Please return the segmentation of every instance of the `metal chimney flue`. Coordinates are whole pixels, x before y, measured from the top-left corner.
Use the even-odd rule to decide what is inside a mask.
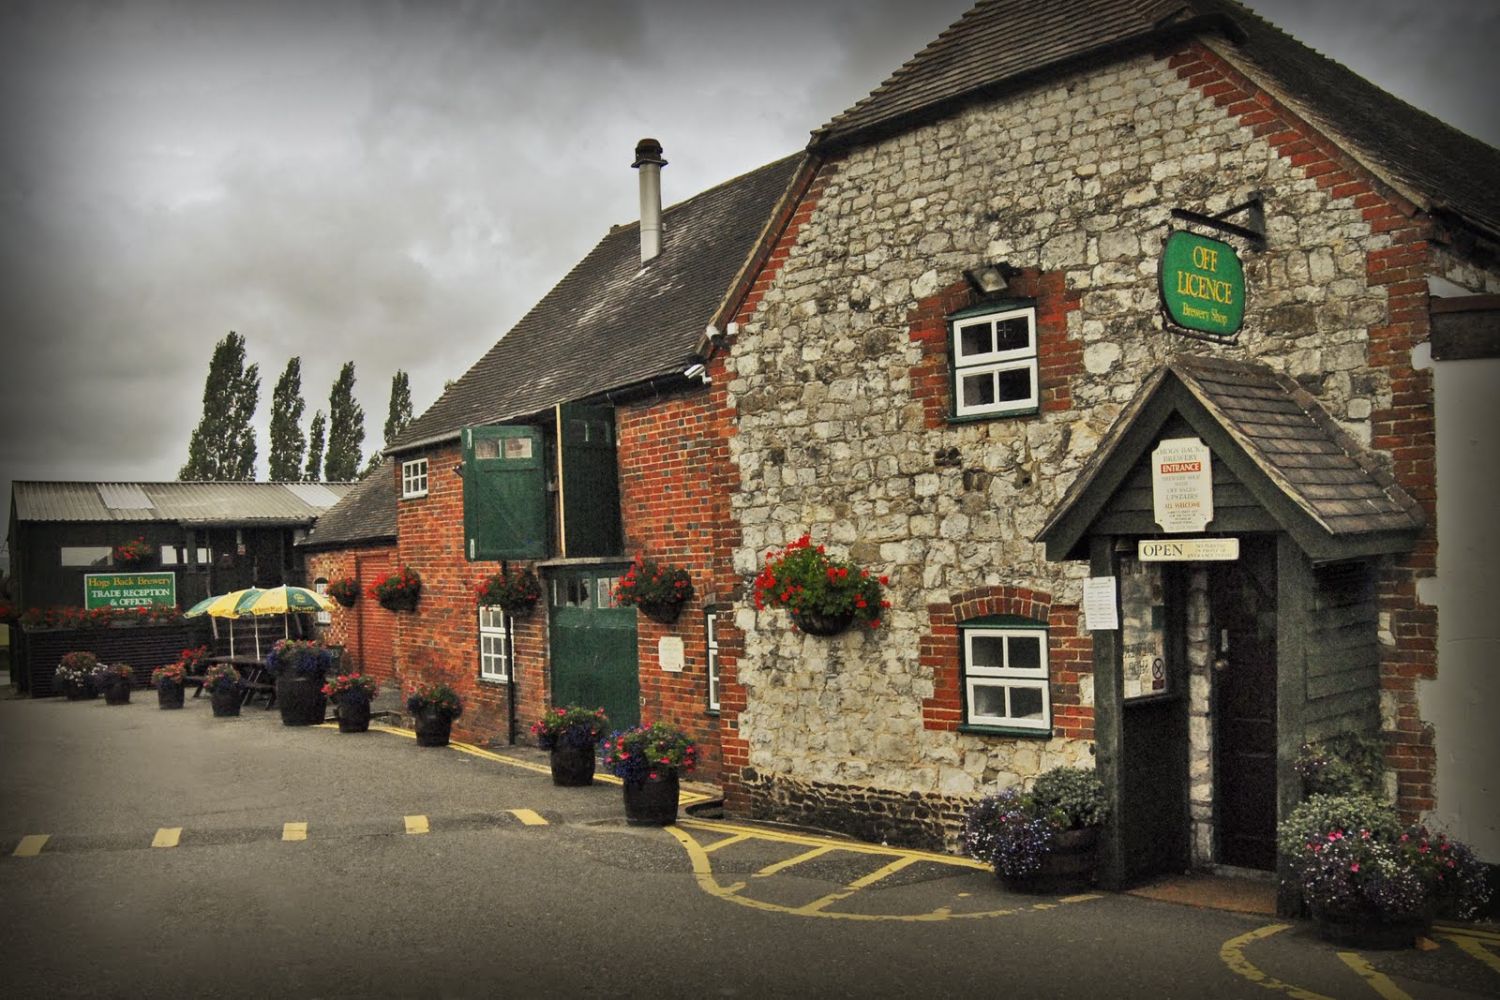
[[[644,138],[638,142],[632,167],[639,170],[640,226],[640,241],[641,263],[646,263],[659,255],[661,246],[662,214],[660,176],[661,169],[667,162],[662,157],[662,146],[656,139]]]

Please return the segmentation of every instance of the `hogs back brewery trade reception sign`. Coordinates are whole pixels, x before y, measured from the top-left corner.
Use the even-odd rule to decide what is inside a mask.
[[[92,609],[105,607],[118,608],[136,608],[156,605],[172,607],[176,605],[175,572],[158,572],[154,573],[131,573],[85,574],[85,608]]]
[[[1227,243],[1180,230],[1170,233],[1163,248],[1159,276],[1161,296],[1170,319],[1178,326],[1215,337],[1231,337],[1240,330],[1244,313],[1244,273],[1238,254]]]

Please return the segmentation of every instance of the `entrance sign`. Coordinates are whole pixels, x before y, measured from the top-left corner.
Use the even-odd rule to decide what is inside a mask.
[[[176,607],[175,572],[152,573],[139,573],[85,574],[85,608],[135,608],[155,606]]]
[[[1163,439],[1151,454],[1154,518],[1163,531],[1170,533],[1189,532],[1202,532],[1214,517],[1210,449],[1197,438]]]
[[[1117,586],[1116,578],[1111,577],[1089,577],[1084,582],[1083,607],[1085,618],[1085,629],[1089,631],[1114,630],[1119,629]]]
[[[1243,268],[1235,249],[1226,243],[1183,230],[1171,232],[1163,247],[1159,272],[1159,286],[1163,304],[1172,322],[1184,328],[1217,337],[1231,337],[1239,331],[1243,323],[1245,288]]]
[[[1138,559],[1143,562],[1193,561],[1230,561],[1239,559],[1239,538],[1185,538],[1168,540],[1138,540]]]
[[[682,637],[668,636],[660,639],[658,643],[658,657],[660,669],[667,672],[682,672],[685,664],[685,649]]]

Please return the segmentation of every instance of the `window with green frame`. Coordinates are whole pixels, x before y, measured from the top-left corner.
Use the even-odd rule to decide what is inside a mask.
[[[960,629],[965,723],[972,727],[1050,731],[1050,682],[1048,670],[1048,632],[1045,623],[1014,616],[994,616],[960,623]]]

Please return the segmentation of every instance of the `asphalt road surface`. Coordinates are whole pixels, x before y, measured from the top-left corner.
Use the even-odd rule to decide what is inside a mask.
[[[148,690],[125,706],[53,700],[0,700],[0,994],[8,998],[121,997],[1001,997],[1428,998],[1500,997],[1500,934],[1437,934],[1431,951],[1355,953],[1324,945],[1304,926],[1105,893],[1062,898],[1007,895],[988,873],[965,861],[745,823],[687,818],[668,830],[626,827],[616,784],[570,789],[552,787],[540,752],[526,749],[418,748],[408,734],[288,728],[256,706],[236,720],[214,720],[205,698],[162,712]]]

